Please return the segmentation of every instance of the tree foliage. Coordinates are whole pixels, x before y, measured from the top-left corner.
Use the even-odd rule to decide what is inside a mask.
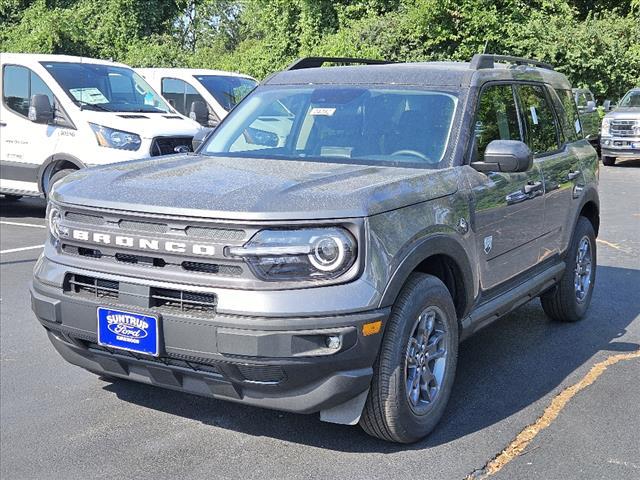
[[[568,75],[574,85],[591,87],[599,98],[617,98],[630,87],[640,83],[640,0],[527,0],[332,0],[0,0],[0,50],[8,51],[63,53],[115,59],[136,66],[184,66],[218,68],[242,71],[261,78],[285,66],[297,57],[311,55],[362,56],[403,61],[434,60],[468,60],[474,53],[487,52],[527,56],[551,62]]]

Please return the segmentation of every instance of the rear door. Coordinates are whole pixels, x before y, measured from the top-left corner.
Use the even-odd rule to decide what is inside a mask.
[[[518,86],[518,95],[524,113],[527,143],[534,153],[534,162],[541,168],[544,180],[545,202],[545,214],[542,232],[545,234],[540,246],[540,259],[543,260],[559,252],[561,241],[567,229],[572,227],[568,224],[574,186],[583,180],[579,165],[579,158],[571,147],[571,142],[576,139],[576,123],[569,125],[569,121],[563,110],[559,111],[561,101],[545,84],[527,84]],[[574,134],[570,135],[572,127]]]
[[[468,177],[474,197],[475,211],[473,223],[476,238],[482,290],[489,290],[536,265],[539,259],[539,250],[537,241],[544,231],[544,188],[541,170],[536,162],[529,171],[520,173],[491,172],[487,174],[468,170]],[[488,144],[493,140],[524,140],[524,119],[518,107],[513,83],[499,83],[484,86],[481,92],[475,117],[475,128],[471,158],[481,160]]]

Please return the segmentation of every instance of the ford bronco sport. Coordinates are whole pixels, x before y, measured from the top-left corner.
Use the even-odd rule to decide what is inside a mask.
[[[584,316],[592,296],[596,270],[596,236],[599,228],[598,165],[595,150],[580,133],[580,122],[568,79],[548,65],[514,57],[476,55],[470,63],[379,64],[370,60],[306,58],[267,79],[235,108],[197,152],[99,167],[70,175],[55,185],[48,207],[49,238],[34,271],[32,306],[55,348],[67,361],[103,376],[128,379],[200,395],[293,412],[318,413],[322,421],[360,425],[371,435],[395,442],[413,442],[429,434],[443,414],[454,380],[459,342],[502,315],[538,296],[546,313],[555,320],[573,322]],[[326,62],[367,64],[319,68]],[[270,121],[278,127],[267,131],[258,127]]]

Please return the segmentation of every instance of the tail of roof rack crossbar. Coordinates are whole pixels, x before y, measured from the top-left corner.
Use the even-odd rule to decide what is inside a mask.
[[[550,64],[536,60],[519,57],[503,55],[485,54],[475,54],[472,59],[470,64],[470,68],[475,70],[495,68],[494,67],[495,62],[503,62],[512,63],[518,65],[529,65],[550,70],[554,70],[554,67]]]
[[[331,57],[307,57],[296,60],[288,66],[286,70],[294,70],[312,68],[320,67],[326,63],[333,63],[345,65],[355,64],[376,65],[395,63],[391,61],[372,59],[353,58]]]

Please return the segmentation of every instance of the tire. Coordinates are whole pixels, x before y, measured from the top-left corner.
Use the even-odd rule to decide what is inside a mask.
[[[51,176],[49,180],[45,185],[45,196],[48,197],[52,187],[54,184],[71,173],[75,172],[75,169],[64,169],[56,172]]]
[[[6,201],[16,201],[21,199],[22,197],[22,195],[7,194],[3,194]]]
[[[566,268],[563,276],[554,289],[540,296],[543,309],[548,316],[557,321],[568,322],[575,322],[583,318],[589,306],[591,300],[596,277],[597,257],[595,233],[591,222],[586,218],[581,216],[578,220],[566,258]],[[587,242],[590,262],[586,273],[586,262],[582,262],[579,269],[577,267],[579,260],[580,250]],[[578,270],[582,273],[580,283],[576,277]],[[588,287],[585,288],[582,279],[588,279]]]
[[[606,166],[612,166],[614,165],[616,161],[616,157],[606,156],[602,156],[602,163]]]
[[[458,322],[454,305],[448,289],[438,278],[427,274],[413,273],[400,293],[393,307],[391,315],[386,327],[380,351],[374,366],[374,372],[370,390],[360,422],[361,428],[370,435],[390,442],[411,443],[420,440],[430,433],[442,417],[450,395],[455,375],[458,350]],[[434,378],[440,380],[438,391],[433,390],[436,384],[429,381],[425,390],[410,388],[411,380],[419,371],[435,373]],[[411,343],[411,337],[423,338],[425,344],[433,343],[436,348],[424,350],[417,349],[418,343]],[[420,335],[420,327],[428,326],[432,319],[435,325],[427,335]],[[433,396],[429,401],[422,397],[428,390]],[[426,365],[429,370],[418,370],[419,365]],[[438,358],[434,360],[428,360],[430,352]],[[424,377],[418,376],[418,386],[422,383]],[[413,401],[409,397],[409,392],[413,393]],[[414,395],[418,391],[417,403]],[[441,334],[440,341],[434,340]]]

